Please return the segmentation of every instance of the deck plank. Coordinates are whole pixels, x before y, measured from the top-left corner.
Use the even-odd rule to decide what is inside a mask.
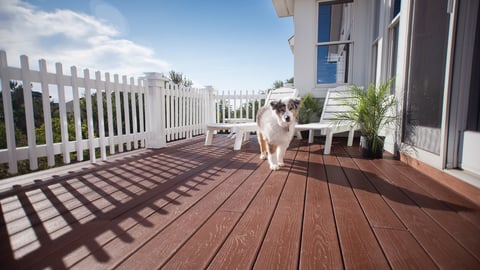
[[[432,260],[422,247],[418,243],[410,232],[403,230],[398,230],[387,228],[374,228],[374,231],[384,251],[389,262],[393,269],[436,269],[438,267]]]
[[[282,191],[288,175],[288,169],[283,168],[280,170],[271,172],[267,180],[245,212],[210,264],[208,269],[232,269],[251,268],[254,264],[257,254],[262,243],[279,198]],[[294,160],[296,153],[293,149],[286,152],[286,160]],[[268,166],[267,161],[261,166]]]
[[[140,196],[138,200],[132,201],[116,206],[115,211],[108,212],[104,209],[99,209],[96,205],[98,202],[92,201],[74,188],[70,189],[72,193],[82,204],[81,210],[92,217],[79,226],[73,226],[72,231],[46,245],[42,249],[38,249],[24,257],[20,258],[17,263],[28,265],[37,265],[40,267],[42,262],[48,264],[43,258],[52,258],[52,253],[56,256],[64,256],[60,265],[66,267],[73,265],[81,258],[97,251],[95,259],[96,262],[108,260],[109,256],[94,238],[99,238],[101,244],[102,236],[107,243],[113,237],[119,234],[122,240],[127,242],[132,240],[127,234],[123,233],[123,228],[120,228],[118,224],[122,221],[122,213],[127,213],[126,221],[122,226],[129,228],[133,222],[143,224],[143,226],[151,226],[151,223],[143,219],[140,215],[147,216],[159,209],[155,207],[140,211],[141,208],[134,208],[144,202],[152,201],[151,197],[160,193],[169,191],[170,188],[174,190],[175,186],[183,177],[169,181],[168,185],[161,185],[155,189],[150,190]],[[72,178],[81,179],[87,188],[85,190],[87,193],[92,191],[109,196],[111,196],[87,180],[94,177],[88,176],[91,172],[85,172],[65,178],[65,182]],[[173,148],[166,151],[166,157],[171,154],[179,154],[179,148]],[[208,152],[213,152],[213,149],[203,151],[205,161],[209,160]],[[174,200],[166,195],[165,198],[167,203]],[[195,170],[189,174],[183,175],[186,177],[195,175]],[[189,150],[192,144],[186,144],[185,149]],[[184,153],[180,152],[180,159],[182,155],[189,156],[188,152]],[[26,241],[35,241],[35,235],[31,235],[31,240]],[[129,213],[128,210],[138,210],[138,212]],[[82,234],[74,233],[81,230]],[[78,248],[78,246],[83,246],[88,248]],[[197,145],[202,141],[197,140]],[[156,161],[159,162],[164,161],[161,159]],[[125,165],[121,161],[119,165]],[[106,201],[102,196],[101,200]],[[27,191],[31,188],[27,186]],[[169,178],[170,174],[165,176]],[[115,222],[106,222],[110,220]],[[167,158],[164,162],[168,162]],[[123,178],[117,180],[122,181]]]
[[[98,268],[104,268],[107,266],[115,266],[120,263],[129,264],[124,260],[136,255],[141,256],[145,246],[150,246],[150,242],[152,238],[160,233],[172,223],[180,217],[194,205],[210,193],[211,190],[219,185],[235,171],[237,164],[230,169],[227,167],[235,163],[234,156],[234,152],[230,152],[222,157],[220,161],[216,161],[210,158],[208,162],[199,167],[193,168],[189,171],[189,175],[181,185],[188,188],[180,192],[176,186],[168,195],[164,196],[160,194],[155,197],[160,202],[162,211],[154,211],[144,219],[153,226],[144,226],[144,224],[138,223],[124,231],[136,241],[127,244],[122,238],[118,237],[108,241],[101,249],[109,251],[109,256],[116,259],[110,259]],[[91,254],[74,265],[83,269],[97,266],[95,253]],[[146,258],[142,256],[142,260],[136,261],[146,265],[150,263],[155,264],[157,259],[153,257]],[[146,205],[141,206],[145,208],[149,207],[150,203]],[[208,199],[205,203],[209,204]],[[154,205],[158,205],[157,201]],[[223,193],[218,193],[219,196]]]
[[[439,268],[454,269],[471,269],[477,267],[480,263],[476,258],[458,243],[449,233],[444,230],[411,199],[406,193],[419,192],[418,190],[412,191],[401,188],[391,181],[395,178],[398,173],[394,171],[390,170],[381,171],[373,164],[381,161],[373,161],[361,159],[355,159],[360,168],[365,172],[374,186],[383,194],[386,200],[402,221],[410,232],[436,264]]]
[[[308,167],[308,146],[303,145],[299,148],[293,165],[290,171],[282,193],[259,253],[255,262],[254,269],[294,269],[298,267],[301,234],[304,204],[305,189]]]
[[[469,218],[462,215],[462,212],[478,212],[478,209],[465,207],[469,204],[466,200],[459,202],[461,206],[451,201],[444,201],[439,199],[432,194],[437,194],[436,190],[441,187],[432,183],[427,190],[417,184],[418,178],[412,179],[401,171],[387,163],[383,162],[375,162],[375,165],[380,168],[382,172],[391,171],[389,177],[397,186],[406,191],[407,196],[423,209],[425,213],[431,217],[435,221],[446,231],[460,244],[468,250],[476,259],[480,261],[480,242],[471,235],[480,235],[480,224],[473,224]]]
[[[336,156],[331,155],[329,156],[324,156],[325,165],[333,204],[334,212],[345,268],[351,268],[356,267],[378,269],[385,269],[390,267],[381,249],[358,201]]]
[[[270,172],[268,165],[263,165],[258,167],[250,176],[223,204],[212,216],[175,254],[162,268],[167,269],[203,269],[207,267],[234,227],[254,198],[257,193],[265,182]],[[258,158],[258,154],[254,156]]]
[[[161,267],[208,219],[222,204],[249,176],[259,163],[257,159],[255,164],[245,169],[254,156],[250,154],[248,155],[241,155],[232,160],[238,162],[235,164],[231,163],[223,174],[219,174],[211,178],[208,183],[210,191],[205,196],[168,226],[156,235],[152,235],[141,248],[135,250],[125,261],[119,262],[118,269],[136,269],[140,267],[144,267],[152,269]],[[214,181],[222,181],[214,188]],[[191,194],[192,197],[198,194]]]
[[[349,183],[353,189],[355,195],[371,226],[377,228],[387,228],[399,230],[404,230],[406,229],[400,220],[371,183],[367,179],[364,173],[358,167],[345,150],[341,146],[334,149],[339,163],[346,175]]]
[[[313,144],[310,148],[308,175],[305,203],[304,218],[300,259],[300,269],[343,269],[343,265],[333,212],[332,204],[322,155],[323,151],[319,144]]]

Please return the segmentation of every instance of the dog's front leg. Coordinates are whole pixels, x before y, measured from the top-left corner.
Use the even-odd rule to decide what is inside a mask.
[[[286,150],[286,148],[282,146],[278,146],[277,151],[277,163],[279,167],[284,166],[285,166],[284,162],[284,158]]]
[[[267,147],[268,149],[267,143],[263,135],[260,131],[258,131],[258,135],[257,137],[259,142],[260,148],[260,159],[264,160],[266,159],[268,155],[268,152]]]
[[[276,145],[268,144],[268,159],[271,171],[272,170],[277,170],[280,168],[278,164],[277,163],[277,149],[278,149]]]

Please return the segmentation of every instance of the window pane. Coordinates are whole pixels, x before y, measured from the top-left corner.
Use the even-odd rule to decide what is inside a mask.
[[[372,46],[371,71],[371,82],[375,84],[376,82],[377,63],[378,57],[378,43],[376,43]]]
[[[394,0],[393,7],[392,17],[391,19],[395,18],[398,14],[400,11],[401,4],[401,0]]]
[[[395,77],[396,76],[397,66],[398,44],[398,30],[399,24],[394,25],[390,30],[389,51],[389,78]],[[390,93],[393,94],[395,93],[396,84],[396,80],[393,80]]]
[[[380,10],[380,1],[378,0],[376,0],[374,4],[374,21],[373,28],[374,26],[373,33],[373,40],[377,39],[379,35],[379,28]]]
[[[326,42],[330,41],[330,36],[331,14],[331,6],[327,5],[319,5],[318,18],[318,42]]]
[[[345,68],[348,66],[349,50],[349,44],[341,44],[337,45],[333,45],[317,46],[317,84],[346,83],[348,78],[348,70]]]

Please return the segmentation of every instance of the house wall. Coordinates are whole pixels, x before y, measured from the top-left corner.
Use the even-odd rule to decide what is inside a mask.
[[[316,0],[296,0],[294,10],[294,28],[295,34],[294,57],[294,70],[295,86],[299,91],[300,97],[316,88],[315,87],[316,55],[315,39],[316,41],[316,21],[317,15]]]
[[[446,161],[449,156],[449,148],[456,148],[457,144],[448,143],[448,129],[451,122],[448,114],[452,106],[451,93],[461,88],[452,86],[453,66],[455,62],[454,48],[457,23],[459,0],[452,0],[452,4],[446,11],[451,13],[446,65],[443,104],[442,126],[440,132],[439,154],[434,154],[416,147],[402,143],[402,117],[404,113],[404,102],[408,81],[410,36],[411,31],[412,11],[414,0],[402,0],[399,15],[394,21],[398,21],[398,43],[395,74],[389,74],[390,59],[390,28],[392,21],[391,13],[394,5],[394,0],[379,0],[379,15],[375,11],[375,0],[353,0],[350,16],[353,20],[351,34],[353,45],[348,83],[366,87],[374,77],[376,85],[388,80],[392,75],[395,79],[394,93],[398,103],[397,111],[401,121],[395,126],[382,131],[386,138],[385,148],[387,152],[395,153],[400,150],[403,154],[408,155],[437,169],[443,169],[447,167]],[[324,98],[327,90],[339,85],[316,85],[316,77],[317,51],[316,47],[318,19],[318,3],[322,0],[295,0],[293,14],[295,35],[294,58],[294,69],[295,85],[301,95],[311,92],[316,98]],[[376,59],[372,55],[372,46],[375,41],[378,47],[378,53]],[[379,32],[377,40],[374,36],[374,23],[378,23]],[[474,147],[478,147],[478,142],[470,142],[462,137],[458,140],[464,140]],[[480,137],[480,131],[473,134]],[[471,152],[467,152],[463,154],[468,156]],[[465,168],[472,164],[464,164]],[[371,62],[375,59],[375,63]]]
[[[388,26],[390,22],[389,14],[390,10],[390,0],[380,1],[380,18],[376,21],[379,23],[378,52],[376,70],[371,69],[375,66],[372,62],[373,25],[375,21],[374,0],[355,0],[352,4],[352,13],[353,25],[351,36],[353,43],[353,49],[351,62],[349,83],[366,87],[370,83],[371,73],[375,72],[376,83],[385,82],[387,78],[388,36]],[[316,52],[318,0],[295,0],[294,17],[295,42],[294,51],[294,68],[295,86],[301,95],[311,92],[318,98],[324,98],[328,89],[337,85],[316,85]],[[408,16],[410,1],[402,1],[401,16],[399,27],[399,41],[395,92],[399,103],[399,108],[402,108],[407,61],[408,37]],[[387,138],[385,149],[393,154],[400,143],[400,131],[394,128],[383,130]]]
[[[295,40],[294,53],[294,68],[295,86],[301,95],[311,92],[318,98],[324,98],[328,89],[337,85],[316,85],[316,56],[317,24],[318,0],[296,0],[295,3],[293,22],[294,21]],[[369,66],[371,30],[370,23],[370,14],[369,12],[371,1],[365,0],[357,0],[353,2],[353,26],[351,39],[354,40],[350,70],[349,78],[349,82],[354,84],[363,86],[368,83],[369,73]],[[356,70],[360,72],[352,72]]]
[[[358,86],[367,86],[369,82],[370,72],[369,66],[371,55],[371,49],[372,31],[371,22],[372,24],[371,15],[372,5],[373,1],[369,0],[357,0],[353,2],[352,15],[353,19],[352,40],[354,41],[353,48],[353,57],[351,67],[351,80],[348,82]]]

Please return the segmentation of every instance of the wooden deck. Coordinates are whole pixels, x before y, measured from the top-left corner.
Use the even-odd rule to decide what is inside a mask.
[[[239,151],[231,151],[233,141],[216,135],[215,146],[203,147],[204,137],[199,137],[158,150],[142,150],[96,165],[81,167],[62,175],[36,180],[34,184],[20,186],[0,193],[0,269],[106,269],[110,268],[127,269],[340,269],[344,268],[379,269],[480,269],[480,206],[467,199],[401,162],[388,158],[381,160],[367,160],[359,158],[355,147],[346,147],[344,142],[335,140],[332,155],[324,156],[321,144],[307,145],[305,141],[293,141],[286,157],[287,167],[271,173],[266,162],[259,159],[258,148],[254,138]]]

